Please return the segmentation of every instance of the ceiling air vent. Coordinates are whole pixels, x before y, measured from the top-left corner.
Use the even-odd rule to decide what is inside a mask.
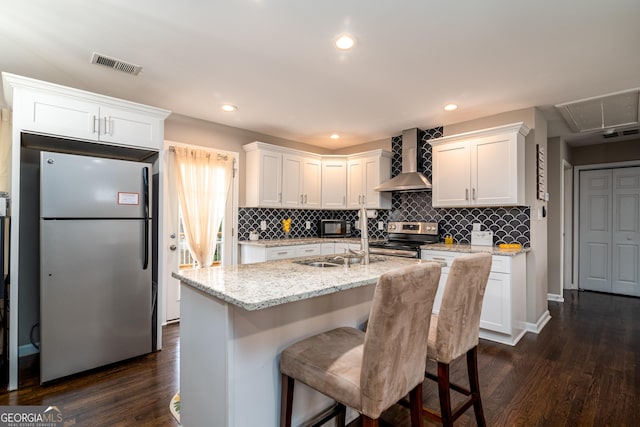
[[[100,54],[94,52],[91,59],[91,63],[100,65],[116,70],[129,74],[138,75],[142,69],[142,67],[138,65],[133,64],[120,60],[113,58]]]
[[[632,90],[610,94],[599,97],[592,98],[556,105],[570,127],[575,132],[585,132],[605,129],[616,127],[632,125],[640,123],[640,87]]]

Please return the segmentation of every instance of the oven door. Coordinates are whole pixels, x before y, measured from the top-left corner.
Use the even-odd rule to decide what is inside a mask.
[[[401,249],[397,249],[386,247],[373,247],[369,246],[369,253],[372,254],[392,256],[411,258],[419,258],[418,250]]]

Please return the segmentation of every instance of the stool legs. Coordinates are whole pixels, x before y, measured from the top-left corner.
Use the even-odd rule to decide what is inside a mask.
[[[281,404],[280,427],[291,427],[292,419],[292,407],[293,399],[294,379],[282,373],[281,378]]]
[[[410,392],[409,397],[410,401],[411,423],[411,427],[423,427],[424,425],[422,414],[422,383],[420,383]]]
[[[485,427],[486,425],[480,394],[478,375],[477,358],[477,347],[475,347],[467,352],[467,365],[471,396],[473,401],[474,411],[477,423],[479,427]]]
[[[423,415],[435,420],[442,422],[443,426],[453,426],[453,421],[461,415],[469,408],[473,405],[477,425],[480,427],[486,427],[479,386],[477,360],[477,347],[474,347],[466,353],[469,384],[468,390],[456,384],[450,383],[450,368],[448,363],[437,362],[437,376],[428,372],[424,373],[426,377],[437,382],[440,402],[440,413],[435,412],[425,407],[422,411]],[[451,389],[470,397],[452,411],[450,393]]]

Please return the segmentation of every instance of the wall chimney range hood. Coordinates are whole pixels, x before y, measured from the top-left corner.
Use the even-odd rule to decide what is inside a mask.
[[[421,173],[417,171],[418,143],[418,129],[414,128],[402,131],[402,173],[395,177],[382,183],[374,188],[375,191],[383,192],[384,191],[401,191],[405,192],[430,190],[433,186],[428,179]]]

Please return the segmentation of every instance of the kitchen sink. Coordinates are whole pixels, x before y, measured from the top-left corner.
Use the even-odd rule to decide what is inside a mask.
[[[292,261],[297,264],[315,267],[340,267],[345,265],[356,265],[362,262],[362,257],[344,257],[340,255],[335,256],[330,256],[319,258],[308,259]],[[370,256],[370,263],[382,261],[386,258],[380,257]]]

